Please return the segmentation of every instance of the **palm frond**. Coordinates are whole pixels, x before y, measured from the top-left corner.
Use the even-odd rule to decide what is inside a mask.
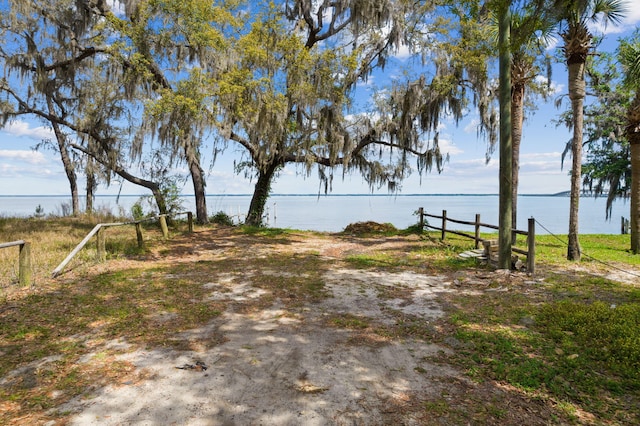
[[[617,25],[621,23],[628,12],[627,2],[623,0],[593,0],[593,3],[591,13],[589,20],[593,22],[602,22],[605,27],[609,24]]]

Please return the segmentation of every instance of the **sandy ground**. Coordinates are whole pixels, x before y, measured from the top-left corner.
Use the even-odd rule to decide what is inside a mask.
[[[450,349],[423,341],[388,342],[374,336],[359,336],[357,332],[326,326],[326,317],[338,313],[358,313],[384,323],[393,323],[397,320],[390,312],[402,312],[434,320],[444,314],[436,299],[438,292],[448,292],[452,283],[443,278],[404,272],[398,274],[342,269],[332,271],[325,276],[326,285],[332,296],[321,302],[292,311],[276,305],[252,314],[227,312],[217,320],[199,329],[191,330],[187,338],[198,340],[210,334],[222,333],[228,340],[223,344],[205,352],[137,351],[126,354],[124,358],[150,374],[150,379],[137,383],[125,383],[99,390],[92,398],[74,402],[60,409],[77,412],[70,421],[75,425],[119,425],[126,424],[250,425],[403,424],[421,424],[414,412],[403,410],[403,404],[416,395],[436,395],[451,381],[464,380],[456,370],[427,361],[430,356]],[[202,283],[210,289],[212,298],[239,302],[260,296],[262,292],[247,285],[235,287],[231,281],[224,283]],[[404,286],[408,297],[400,299],[379,299],[377,289],[381,286]],[[231,291],[221,291],[221,286],[229,286]],[[204,364],[207,370],[201,370],[197,364]],[[185,365],[197,368],[179,369]]]

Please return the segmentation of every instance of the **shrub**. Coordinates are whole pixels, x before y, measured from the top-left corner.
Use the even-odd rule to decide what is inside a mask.
[[[231,217],[227,214],[222,211],[219,211],[213,215],[210,219],[210,222],[221,225],[226,226],[234,226],[234,223]]]
[[[139,200],[131,206],[131,213],[134,220],[140,220],[144,218],[144,211],[140,200]]]

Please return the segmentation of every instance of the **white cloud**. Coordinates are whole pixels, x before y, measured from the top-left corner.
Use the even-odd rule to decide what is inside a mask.
[[[393,56],[399,60],[403,60],[408,58],[412,56],[414,54],[413,53],[408,45],[407,47],[404,43],[399,46],[398,47],[396,51]]]
[[[44,139],[50,139],[54,138],[53,131],[49,128],[42,126],[34,127],[30,127],[30,124],[24,121],[18,120],[14,120],[7,123],[2,130],[12,135],[17,136],[23,136],[28,137],[32,139],[40,141]]]
[[[531,153],[523,154],[520,156],[521,162],[522,160],[529,161],[543,161],[558,160],[562,157],[560,152],[544,152],[542,153]]]
[[[36,151],[20,150],[0,150],[0,160],[7,160],[13,163],[19,161],[34,165],[42,164],[46,164],[48,162],[44,155],[40,152]]]
[[[464,150],[463,150],[454,144],[454,142],[446,138],[440,138],[438,142],[440,150],[442,153],[452,155],[458,155],[464,153]]]
[[[483,175],[492,170],[497,170],[499,167],[499,161],[490,160],[487,164],[485,158],[473,158],[475,159],[461,160],[451,160],[447,165],[445,170],[447,174],[463,177],[467,180],[471,181],[474,180],[474,176]]]
[[[640,21],[640,8],[637,3],[637,0],[628,0],[627,3],[627,8],[628,10],[623,25],[629,27],[635,27]],[[631,4],[636,2],[635,6]]]
[[[474,117],[463,129],[464,132],[470,134],[474,134],[478,132],[478,127],[480,123],[479,119],[475,118]]]
[[[634,30],[636,26],[640,21],[640,8],[638,4],[638,0],[627,0],[623,2],[626,9],[622,22],[618,25],[614,25],[610,23],[605,25],[605,24],[601,22],[591,25],[591,28],[595,33],[604,35],[609,34],[617,34]]]

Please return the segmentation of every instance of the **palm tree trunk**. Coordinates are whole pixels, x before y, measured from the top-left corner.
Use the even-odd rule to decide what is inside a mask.
[[[279,165],[276,161],[271,162],[265,170],[260,170],[251,201],[245,224],[252,226],[261,226],[266,202],[269,196],[272,180]]]
[[[509,7],[510,2],[502,2],[499,21],[499,81],[500,113],[500,145],[499,220],[499,239],[498,268],[511,270],[511,259],[512,211],[512,154],[511,123],[511,71],[510,34],[511,17]]]
[[[578,238],[579,234],[578,226],[579,222],[579,206],[581,187],[581,171],[582,155],[583,133],[583,106],[586,90],[586,83],[584,77],[585,61],[568,61],[569,89],[569,95],[571,102],[573,121],[572,154],[571,188],[570,193],[569,227],[568,238],[568,243],[567,260],[580,261],[581,257],[581,249]]]
[[[631,169],[632,173],[631,184],[630,217],[631,251],[635,254],[640,254],[640,136],[637,141],[632,142],[630,146],[631,156]]]
[[[640,91],[639,89],[628,111],[628,125],[626,131],[629,140],[630,146],[631,182],[630,205],[630,217],[631,251],[635,254],[640,254]]]
[[[517,229],[517,207],[519,176],[519,156],[522,137],[523,115],[525,87],[525,83],[517,83],[513,85],[511,105],[512,147],[512,225],[513,229]],[[512,244],[515,244],[516,234],[512,233]]]

